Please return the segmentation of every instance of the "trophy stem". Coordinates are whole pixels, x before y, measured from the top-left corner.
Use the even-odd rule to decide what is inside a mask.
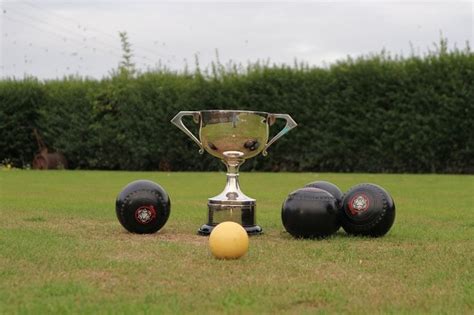
[[[239,200],[237,199],[255,200],[247,196],[241,191],[239,181],[239,168],[245,161],[243,158],[238,160],[221,160],[226,165],[227,169],[227,180],[226,185],[222,193],[216,197],[224,195],[227,197],[227,200]]]
[[[227,173],[227,180],[226,185],[223,192],[225,192],[229,200],[231,200],[235,199],[238,195],[243,194],[240,189],[239,178],[239,174],[237,173]]]

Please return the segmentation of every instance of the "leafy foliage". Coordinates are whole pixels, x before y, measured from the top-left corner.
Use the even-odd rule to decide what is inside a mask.
[[[32,79],[26,79],[20,82],[8,80],[4,81],[0,81],[0,160],[8,160],[15,165],[26,165],[31,162],[36,147],[36,141],[33,135],[33,129],[37,126],[38,114],[41,104],[44,104],[45,92],[42,85],[36,80]]]
[[[285,171],[418,172],[474,173],[474,56],[469,47],[448,51],[443,40],[439,49],[424,56],[393,57],[386,53],[355,59],[346,59],[326,68],[313,68],[301,63],[290,67],[258,63],[247,66],[214,64],[210,71],[198,70],[194,73],[179,73],[162,70],[131,75],[128,71],[120,71],[105,79],[97,81],[74,78],[43,82],[30,79],[18,81],[8,80],[0,82],[0,129],[1,135],[0,159],[8,158],[18,165],[29,163],[36,147],[30,129],[35,126],[42,132],[48,145],[64,152],[73,168],[144,170],[216,170],[221,168],[219,161],[207,155],[199,156],[195,144],[169,122],[179,110],[228,109],[244,109],[288,113],[299,123],[299,127],[284,137],[271,147],[269,157],[257,157],[246,162],[245,169]],[[282,126],[280,121],[270,132],[274,135]],[[190,120],[186,122],[195,133],[198,129]]]

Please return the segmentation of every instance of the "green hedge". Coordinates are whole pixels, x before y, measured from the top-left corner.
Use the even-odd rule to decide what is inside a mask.
[[[384,54],[339,62],[327,68],[313,68],[301,65],[291,67],[254,64],[244,71],[232,69],[223,70],[219,64],[209,74],[197,72],[193,74],[158,71],[129,76],[125,71],[99,81],[74,78],[42,82],[33,79],[0,81],[0,159],[9,159],[19,167],[30,162],[37,147],[31,131],[35,127],[39,129],[48,145],[63,152],[72,168],[143,170],[218,170],[223,168],[218,161],[206,154],[201,156],[195,144],[169,122],[179,110],[226,109],[244,109],[288,113],[298,122],[299,126],[282,138],[270,149],[268,157],[257,157],[246,162],[245,169],[287,171],[423,172],[474,173],[474,55],[469,49],[449,51],[444,50],[421,57],[393,58]],[[274,135],[281,123],[271,129]],[[187,124],[196,130],[191,121]]]

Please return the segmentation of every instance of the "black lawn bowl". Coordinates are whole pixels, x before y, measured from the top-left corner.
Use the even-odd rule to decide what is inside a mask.
[[[281,216],[283,224],[287,232],[297,238],[324,238],[336,232],[340,226],[338,218],[337,200],[329,192],[316,188],[302,188],[291,193],[283,203]]]
[[[118,195],[116,201],[116,210],[117,218],[124,228],[133,233],[144,234],[148,234],[155,233],[163,227],[169,218],[170,212],[170,198],[164,189],[159,185],[151,181],[145,180],[138,180],[128,184]]]
[[[369,236],[376,237],[383,236],[389,231],[393,224],[395,219],[395,204],[392,198],[388,192],[378,185],[368,183],[364,183],[352,187],[344,196],[343,203],[340,212],[341,225],[346,232],[353,235]]]
[[[324,181],[316,181],[305,185],[305,188],[309,187],[313,188],[317,188],[328,192],[336,199],[338,207],[342,205],[343,194],[339,187],[334,184],[330,182]]]

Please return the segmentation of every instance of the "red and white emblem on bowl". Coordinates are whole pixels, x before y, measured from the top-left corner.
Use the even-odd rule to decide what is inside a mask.
[[[362,194],[357,194],[350,200],[349,204],[349,208],[350,212],[352,215],[356,215],[367,210],[369,207],[370,202],[368,197],[366,195]]]
[[[135,218],[138,223],[142,224],[146,224],[152,221],[156,216],[156,211],[152,204],[148,206],[142,206],[138,208],[135,212]]]

